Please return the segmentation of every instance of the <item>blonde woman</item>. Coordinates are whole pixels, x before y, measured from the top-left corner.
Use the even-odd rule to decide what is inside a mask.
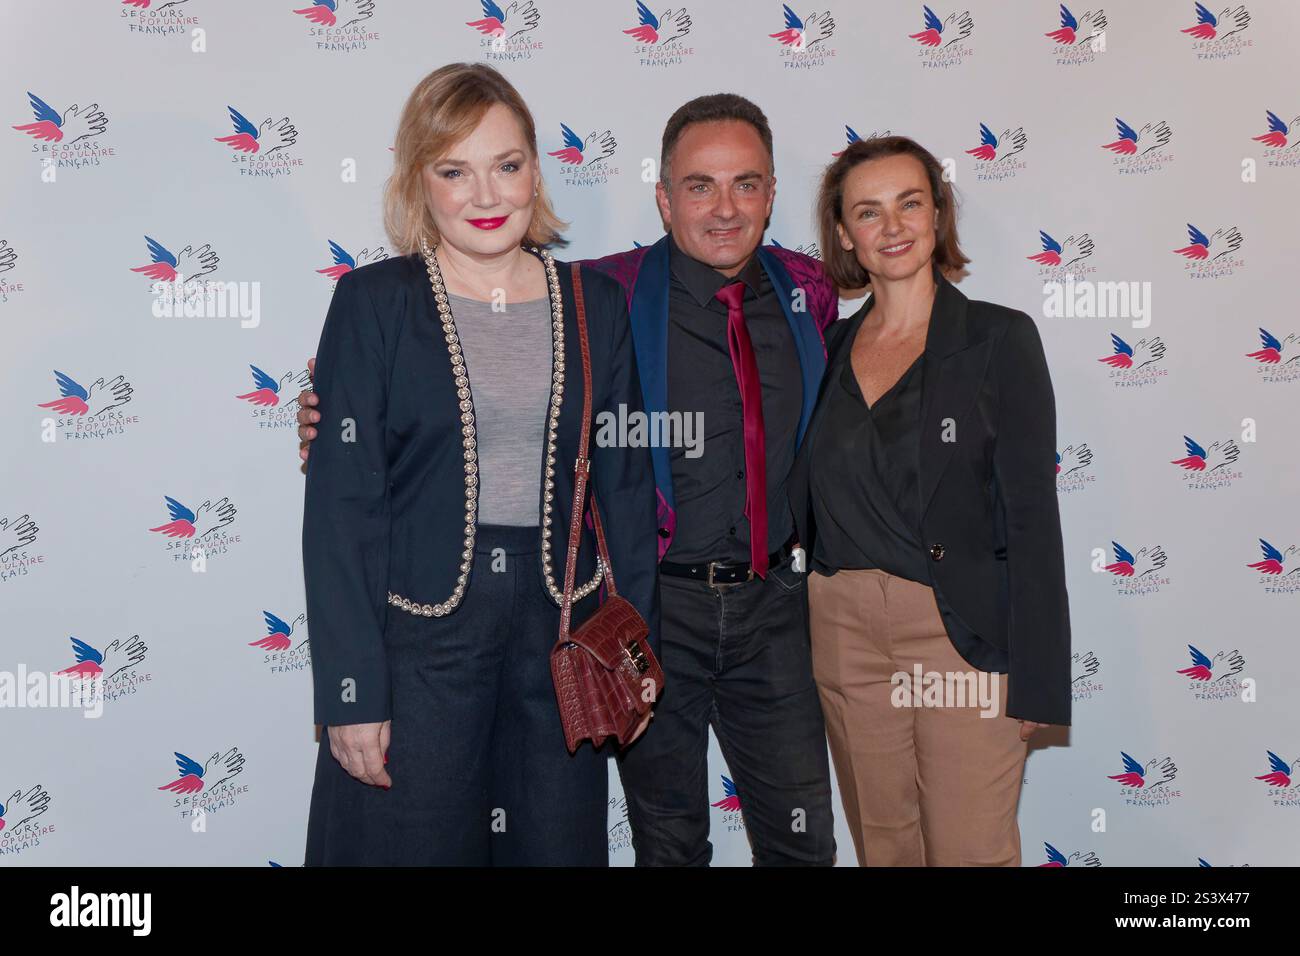
[[[385,220],[396,257],[356,269],[339,279],[321,335],[314,374],[321,415],[307,468],[303,544],[317,722],[323,726],[309,816],[307,865],[606,865],[607,750],[566,749],[549,668],[549,651],[556,640],[583,395],[573,282],[567,265],[551,258],[560,227],[541,178],[534,120],[515,88],[485,65],[451,64],[422,79],[405,104],[395,142],[395,169],[385,193]],[[652,646],[657,650],[656,499],[648,448],[601,447],[592,441],[592,476],[620,589],[650,624]],[[593,414],[642,407],[624,293],[611,279],[582,270],[590,342]],[[577,623],[595,608],[600,580],[594,539],[584,527],[578,562]]]

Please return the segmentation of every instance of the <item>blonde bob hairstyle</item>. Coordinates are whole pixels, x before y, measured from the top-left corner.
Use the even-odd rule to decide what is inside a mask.
[[[534,162],[539,161],[534,118],[515,87],[499,72],[487,64],[452,63],[431,72],[413,89],[401,113],[394,149],[394,170],[384,186],[383,207],[384,225],[392,246],[401,256],[419,252],[422,234],[434,245],[441,241],[426,202],[423,172],[428,165],[442,159],[453,145],[471,133],[492,106],[500,103],[509,109],[519,122]],[[555,214],[543,180],[539,185],[531,221],[522,244],[547,246],[563,242],[561,233],[566,224]]]
[[[929,151],[910,138],[892,135],[858,140],[849,145],[826,169],[823,175],[816,206],[817,221],[823,256],[823,269],[832,282],[841,289],[855,289],[870,285],[870,277],[857,260],[854,252],[842,248],[836,227],[843,222],[844,184],[850,172],[862,163],[879,158],[897,155],[909,155],[917,159],[925,170],[937,213],[936,238],[933,261],[944,277],[953,282],[960,281],[970,260],[961,250],[956,229],[956,201],[951,184],[945,179],[942,165]]]

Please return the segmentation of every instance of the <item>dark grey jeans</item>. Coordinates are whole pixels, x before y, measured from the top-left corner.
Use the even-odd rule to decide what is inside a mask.
[[[646,734],[618,757],[638,866],[705,865],[710,863],[707,730],[712,725],[737,791],[756,865],[832,865],[834,857],[830,780],[824,723],[810,662],[806,577],[792,570],[788,559],[763,578],[736,585],[710,587],[706,582],[660,575],[661,658],[666,686]]]

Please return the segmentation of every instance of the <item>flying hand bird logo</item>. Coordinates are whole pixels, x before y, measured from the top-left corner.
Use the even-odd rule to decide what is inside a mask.
[[[480,0],[484,18],[466,23],[486,36],[510,39],[536,28],[540,17],[540,12],[535,9],[533,0],[529,0],[521,6],[518,2],[513,2],[504,10],[493,0]],[[507,37],[507,22],[512,30]]]
[[[1193,26],[1180,31],[1201,40],[1221,39],[1245,29],[1249,25],[1250,15],[1241,4],[1235,8],[1224,8],[1217,17],[1200,2],[1195,2],[1195,8],[1197,23]]]
[[[802,19],[787,5],[783,4],[785,28],[777,33],[769,34],[769,38],[776,39],[780,44],[803,50],[827,39],[834,32],[835,22],[828,11],[823,13],[811,13]]]
[[[639,42],[649,45],[666,45],[689,33],[692,25],[692,20],[684,8],[676,11],[668,9],[657,18],[642,0],[637,0],[637,9],[639,20],[639,26],[621,31]]]
[[[1041,252],[1025,257],[1047,267],[1068,266],[1091,255],[1095,246],[1088,233],[1077,236],[1071,235],[1062,243],[1057,241],[1049,234],[1040,229]]]
[[[182,753],[174,752],[178,769],[178,778],[156,788],[180,794],[190,794],[198,792],[206,788],[210,790],[226,780],[243,771],[244,756],[236,748],[232,748],[224,754],[213,753],[203,765]],[[210,776],[218,779],[209,780]]]
[[[1064,4],[1060,4],[1060,28],[1044,35],[1059,44],[1072,45],[1092,40],[1103,32],[1108,23],[1103,10],[1085,12],[1080,18],[1076,19]]]
[[[1237,250],[1243,242],[1243,236],[1236,227],[1220,228],[1208,237],[1194,225],[1188,223],[1189,245],[1172,251],[1189,259],[1201,261],[1210,258],[1209,251],[1211,247],[1219,250],[1212,258],[1216,259]]]
[[[1259,542],[1263,556],[1263,560],[1247,565],[1262,574],[1281,575],[1285,571],[1284,566],[1288,557],[1298,551],[1297,546],[1291,545],[1283,552],[1260,537]],[[1294,574],[1300,571],[1299,566],[1286,574]]]
[[[1117,542],[1111,541],[1115,562],[1105,566],[1104,570],[1116,576],[1138,578],[1152,573],[1164,567],[1167,562],[1167,555],[1159,545],[1141,549],[1136,556],[1130,552]]]
[[[77,663],[56,673],[83,679],[92,679],[103,675],[105,679],[110,679],[123,671],[140,664],[147,651],[147,646],[136,634],[123,643],[115,639],[102,652],[76,637],[70,637]]]
[[[1231,440],[1213,443],[1208,451],[1191,438],[1185,435],[1184,440],[1187,456],[1170,462],[1186,470],[1201,472],[1212,472],[1236,461],[1240,454],[1240,447]]]
[[[1172,132],[1166,121],[1155,124],[1149,123],[1143,126],[1140,132],[1135,130],[1120,118],[1116,117],[1115,121],[1119,138],[1111,143],[1103,144],[1103,148],[1121,155],[1137,155],[1141,144],[1141,154],[1164,147],[1172,138]]]
[[[172,282],[194,280],[215,271],[219,258],[212,250],[210,244],[203,244],[196,249],[188,244],[175,254],[149,236],[144,235],[151,261],[148,265],[132,267],[131,271],[142,274],[156,281]]]
[[[171,537],[201,537],[234,521],[236,510],[226,496],[214,503],[206,499],[196,512],[170,496],[164,496],[172,520],[161,526],[148,529]]]
[[[1158,336],[1149,341],[1144,338],[1132,346],[1116,334],[1111,333],[1113,355],[1103,357],[1097,360],[1116,369],[1136,369],[1160,360],[1163,356],[1166,348]]]
[[[223,143],[240,152],[264,155],[295,144],[297,135],[296,128],[290,123],[287,117],[283,118],[277,123],[269,117],[265,119],[256,127],[234,107],[227,106],[235,132],[232,136],[216,137],[215,141]]]
[[[313,0],[312,6],[292,11],[296,14],[303,16],[313,24],[328,27],[345,27],[373,16],[374,0]]]
[[[588,135],[585,140],[577,136],[571,128],[561,122],[564,148],[547,154],[558,159],[562,163],[568,165],[591,165],[612,155],[617,145],[609,129],[601,133],[594,132]]]
[[[264,617],[267,629],[267,636],[253,642],[249,642],[249,646],[257,647],[270,651],[283,651],[289,649],[291,645],[291,636],[296,626],[306,622],[306,614],[299,614],[291,625],[269,611],[263,611]]]
[[[62,415],[94,417],[130,401],[133,389],[121,374],[106,382],[102,377],[96,379],[88,390],[59,370],[53,370],[61,394],[60,398],[50,402],[37,404],[42,408],[49,408]]]
[[[1271,751],[1266,751],[1269,760],[1270,772],[1266,774],[1254,777],[1255,779],[1263,781],[1272,787],[1282,788],[1289,787],[1295,774],[1296,768],[1300,761],[1290,764]]]
[[[98,109],[98,103],[82,108],[75,104],[70,107],[62,114],[28,90],[29,101],[35,117],[35,122],[12,127],[18,131],[23,132],[40,141],[72,144],[104,132],[108,122],[105,114]]]
[[[1056,473],[1063,476],[1086,467],[1090,465],[1093,455],[1092,451],[1085,442],[1077,446],[1071,445],[1056,454]]]
[[[969,36],[973,28],[973,21],[968,11],[951,14],[941,22],[938,16],[927,6],[923,6],[924,28],[920,33],[909,34],[909,38],[916,40],[920,44],[932,48],[957,42]]]
[[[383,246],[379,246],[373,251],[368,248],[363,249],[354,256],[333,240],[327,240],[333,260],[333,265],[316,271],[336,281],[344,274],[364,265],[383,260],[387,258],[387,254]]]
[[[1281,149],[1287,147],[1290,126],[1300,124],[1300,115],[1293,119],[1290,125],[1284,122],[1272,111],[1266,111],[1269,130],[1267,133],[1251,138],[1255,141],[1261,142],[1270,147]]]
[[[965,151],[980,161],[1001,161],[1022,151],[1027,144],[1027,137],[1022,128],[1004,130],[1001,137],[995,136],[986,124],[980,123],[981,141],[980,146]]]
[[[284,373],[278,381],[259,368],[250,364],[255,390],[234,397],[262,407],[275,407],[279,405],[281,396],[286,386],[292,385],[296,391],[291,389],[290,393],[293,397],[311,384],[307,370],[291,371]]]
[[[1286,344],[1300,340],[1300,336],[1294,333],[1288,334],[1284,340],[1280,340],[1262,327],[1259,330],[1262,348],[1251,353],[1247,353],[1245,357],[1250,357],[1263,364],[1281,364],[1281,353],[1282,353]],[[1285,365],[1300,360],[1300,352],[1288,359]]]
[[[714,807],[726,811],[736,812],[741,809],[740,799],[733,781],[729,777],[722,775],[722,780],[724,792],[724,798],[710,805]]]

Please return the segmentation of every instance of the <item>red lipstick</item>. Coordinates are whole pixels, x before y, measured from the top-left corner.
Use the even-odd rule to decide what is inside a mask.
[[[498,228],[507,221],[508,216],[502,216],[498,217],[474,219],[466,220],[472,225],[480,229],[487,230],[493,230]]]

